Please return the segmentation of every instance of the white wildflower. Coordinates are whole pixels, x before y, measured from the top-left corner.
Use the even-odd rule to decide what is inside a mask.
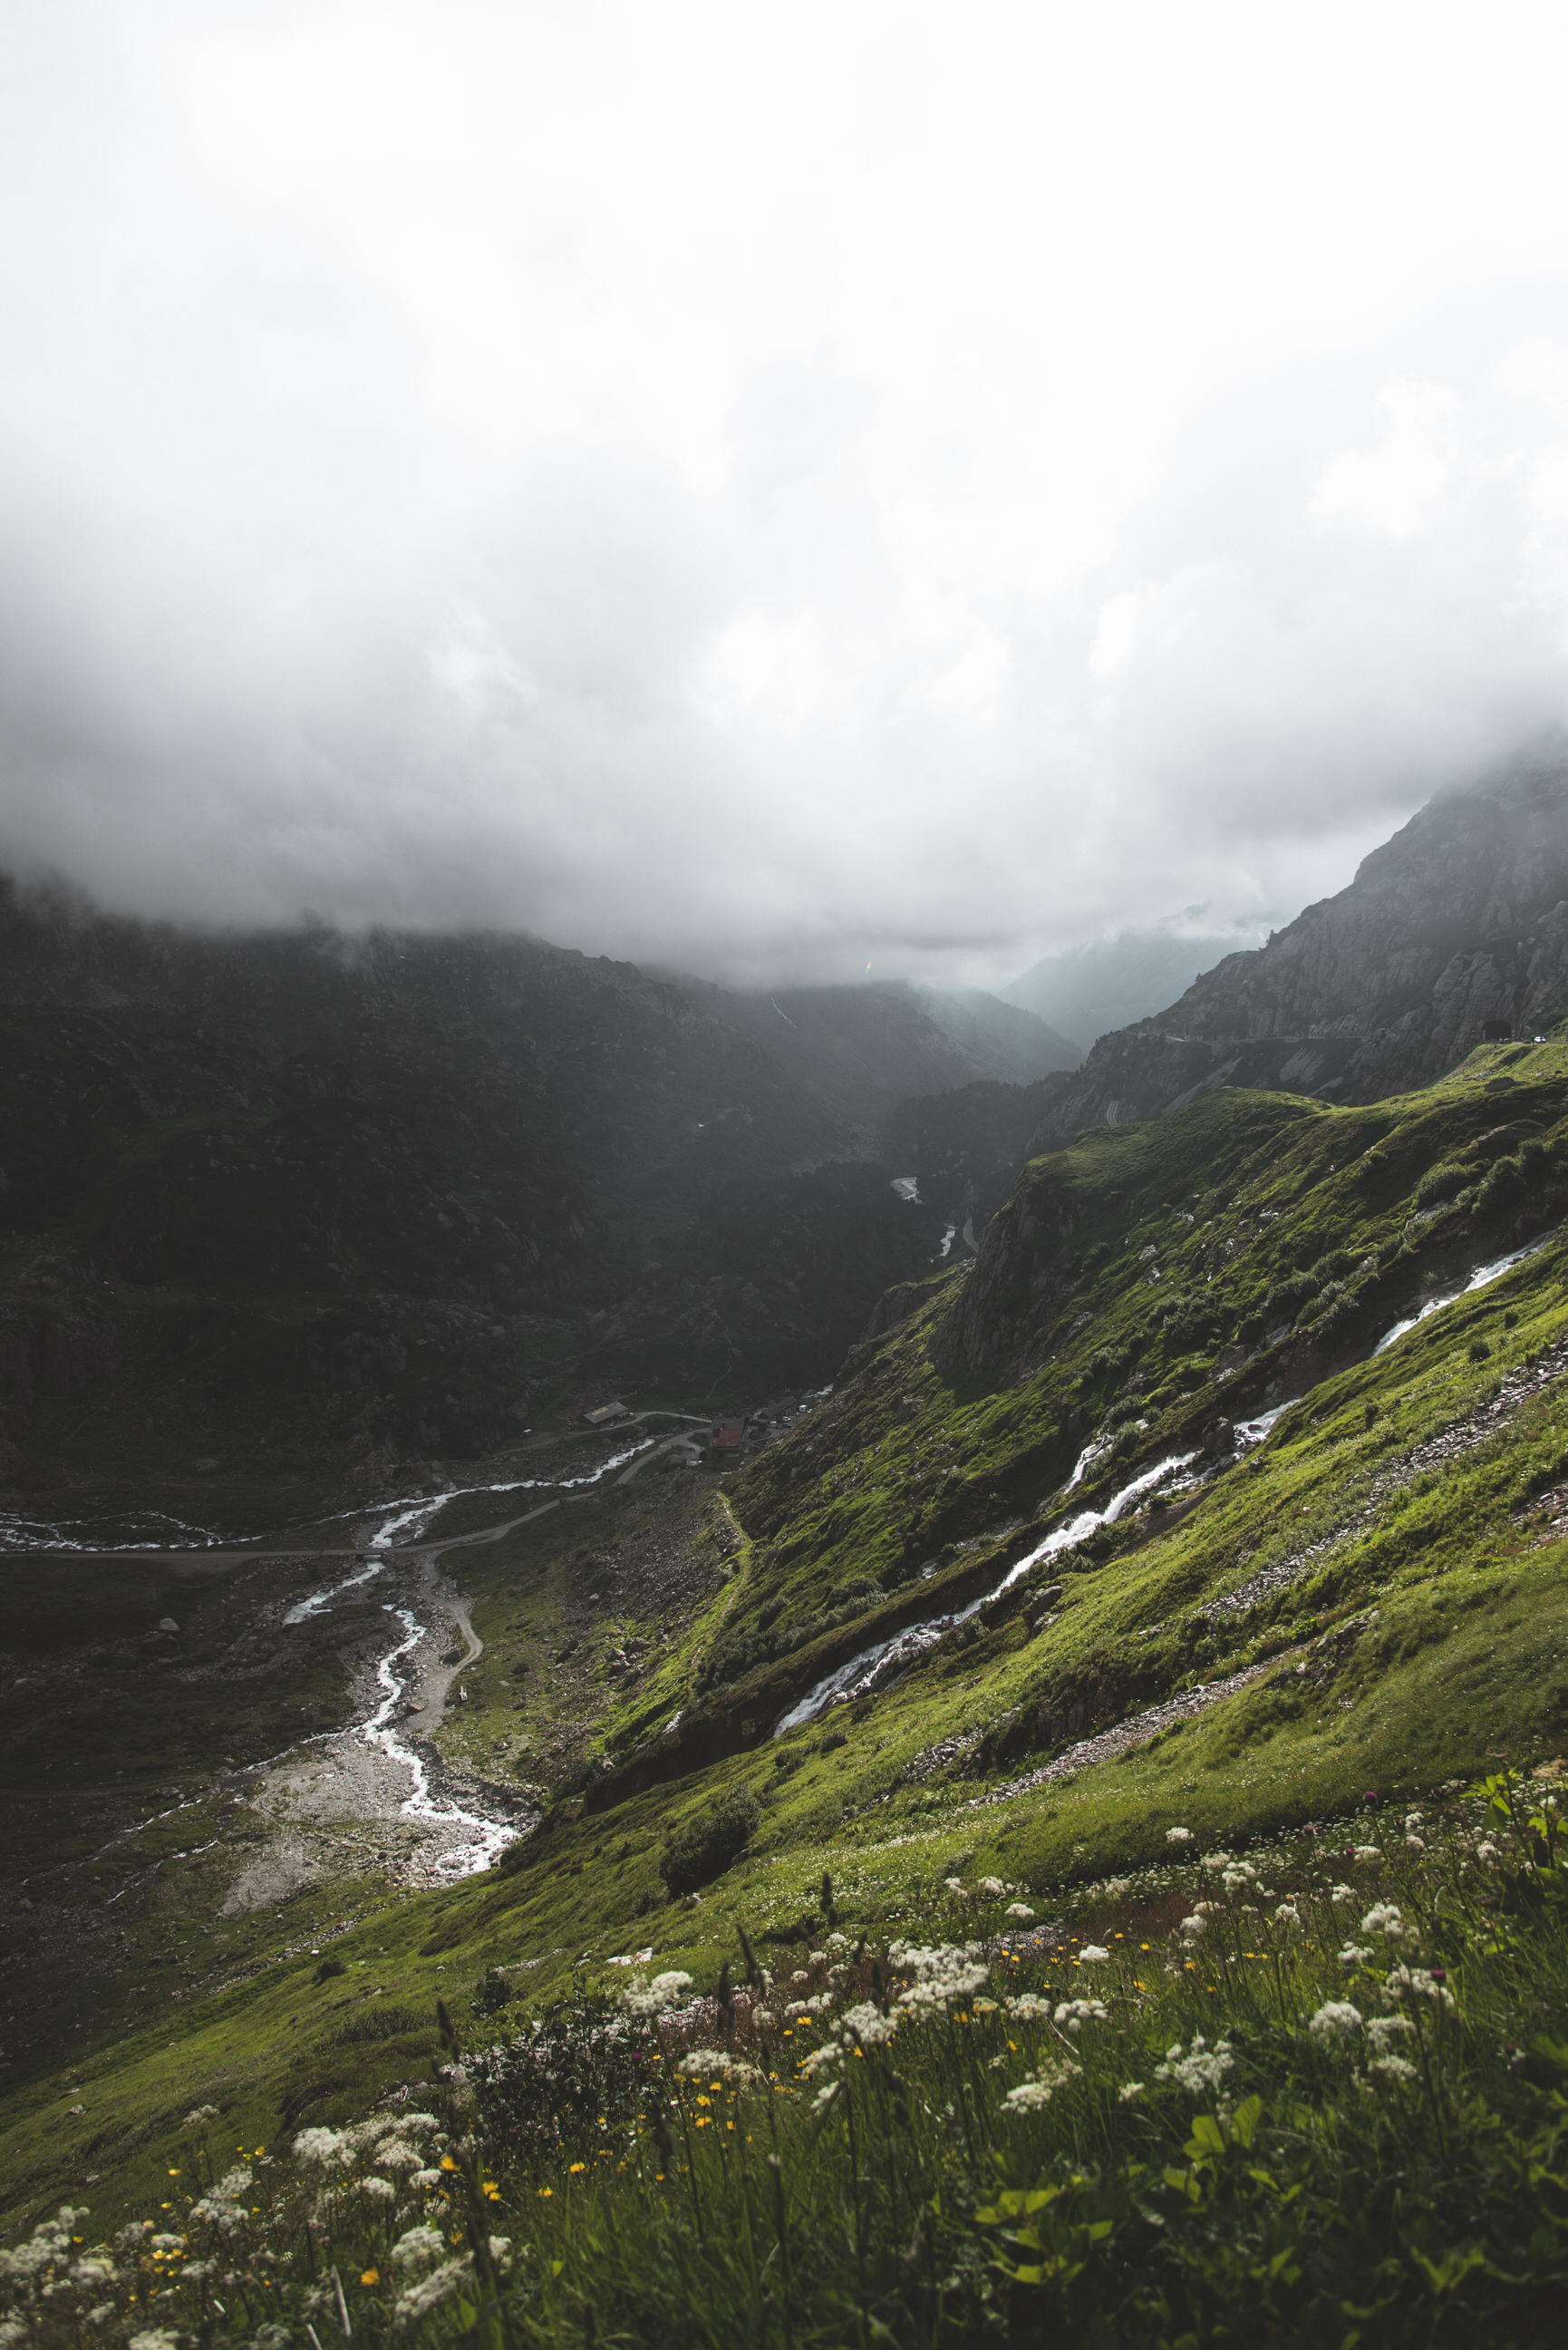
[[[818,2090],[811,2106],[812,2114],[821,2114],[832,2104],[842,2085],[838,2080],[825,2083]]]
[[[1346,2038],[1361,2027],[1363,2021],[1361,2012],[1352,2003],[1341,2001],[1330,2001],[1322,2005],[1310,2020],[1309,2029],[1314,2038],[1324,2044]]]
[[[1042,2067],[1035,2075],[1016,2085],[1002,2100],[1002,2111],[1027,2112],[1044,2107],[1059,2089],[1082,2074],[1082,2067],[1070,2059],[1064,2058],[1053,2064]]]
[[[1034,1919],[1036,1913],[1029,1905],[1020,1902],[1015,1902],[1009,1905],[1005,1912],[1007,1917],[1029,1923]]]
[[[391,2257],[394,2264],[400,2270],[415,2270],[441,2257],[444,2250],[444,2241],[440,2231],[427,2225],[420,2224],[406,2230],[393,2247]]]
[[[1203,1857],[1200,1865],[1207,1870],[1217,1873],[1231,1865],[1234,1857],[1229,1851],[1217,1850]]]
[[[802,2077],[808,2079],[813,2078],[817,2073],[841,2062],[844,2052],[842,2046],[836,2041],[827,2041],[810,2053],[803,2061],[800,2067]]]
[[[761,2077],[756,2067],[744,2060],[724,2052],[707,2048],[699,2048],[686,2054],[680,2061],[676,2070],[689,2077],[704,2078],[710,2081],[726,2080],[745,2086]]]
[[[310,2127],[297,2134],[294,2142],[293,2151],[296,2161],[303,2165],[325,2167],[347,2162],[350,2157],[342,2134],[326,2127]]]
[[[362,2191],[376,2200],[389,2202],[396,2199],[397,2190],[392,2182],[374,2174],[364,2177],[359,2182]]]
[[[1181,1920],[1179,1929],[1183,1938],[1189,1941],[1196,1941],[1207,1931],[1207,1919],[1195,1912]]]
[[[978,1880],[978,1891],[992,1898],[999,1898],[1006,1892],[1007,1887],[1003,1881],[993,1877],[986,1877]]]
[[[841,1932],[836,1930],[826,1938],[826,1949],[837,1953],[849,1948],[848,1938]]]
[[[1420,1827],[1424,1823],[1424,1814],[1418,1809],[1413,1809],[1406,1814],[1404,1825],[1407,1831]]]
[[[1360,1946],[1348,1942],[1338,1953],[1339,1962],[1345,1967],[1354,1967],[1365,1963],[1372,1959],[1375,1954],[1371,1946]]]
[[[1027,1992],[1008,2000],[1005,2003],[1009,2013],[1017,2022],[1028,2022],[1049,2019],[1052,2013],[1051,2001]]]
[[[1222,1873],[1222,1883],[1226,1890],[1233,1893],[1256,1884],[1258,1880],[1258,1872],[1251,1864],[1239,1863],[1226,1868]]]
[[[1293,1902],[1285,1901],[1278,1904],[1273,1913],[1275,1921],[1289,1925],[1300,1926],[1302,1921],[1299,1910]]]
[[[944,1879],[945,1889],[958,1897],[965,1896],[966,1888],[962,1880],[956,1877]]]
[[[1415,2080],[1417,2076],[1417,2068],[1404,2058],[1394,2055],[1385,2055],[1371,2059],[1367,2068],[1370,2073],[1381,2075],[1389,2080],[1402,2083]]]
[[[1107,1960],[1111,1954],[1107,1949],[1095,1944],[1085,1944],[1076,1954],[1079,1960],[1085,1963],[1100,1963]]]
[[[1330,1898],[1333,1905],[1342,1907],[1353,1905],[1356,1902],[1358,1897],[1353,1887],[1344,1883],[1336,1886],[1331,1890]]]
[[[418,2323],[465,2282],[472,2273],[471,2262],[465,2257],[448,2261],[400,2295],[393,2311],[393,2324],[396,2328]]]
[[[1084,2021],[1108,2021],[1108,2012],[1103,2002],[1094,2000],[1077,1999],[1059,2003],[1054,2010],[1054,2022],[1075,2036],[1081,2033]]]
[[[177,2339],[174,2334],[159,2327],[141,2330],[130,2337],[128,2350],[177,2350]]]
[[[853,2036],[864,2046],[879,2044],[892,2039],[896,2030],[896,2019],[885,2015],[871,2002],[863,2002],[846,2010],[839,2020],[838,2030],[846,2038]]]
[[[675,2005],[681,1992],[691,1988],[692,1979],[690,1974],[680,1970],[668,1970],[656,1976],[649,1981],[636,1981],[620,1994],[620,2004],[629,2013],[639,2016],[652,2016]]]
[[[1410,2019],[1400,2013],[1395,2012],[1371,2017],[1366,2023],[1367,2034],[1380,2053],[1398,2039],[1414,2033],[1416,2027]]]
[[[1179,2042],[1168,2054],[1168,2061],[1156,2069],[1156,2078],[1172,2079],[1184,2088],[1196,2094],[1218,2091],[1227,2073],[1233,2069],[1234,2059],[1228,2043],[1222,2040],[1210,2051],[1203,2035],[1194,2035],[1189,2053],[1184,2055]]]
[[[1355,1846],[1354,1857],[1360,1861],[1373,1861],[1382,1857],[1381,1848],[1374,1845],[1368,1844]]]
[[[1404,1923],[1400,1908],[1391,1902],[1375,1906],[1361,1920],[1361,1930],[1379,1932],[1388,1940],[1398,1941],[1407,1939],[1409,1930]]]
[[[1405,1841],[1407,1847],[1417,1851],[1425,1851],[1427,1847],[1425,1839],[1419,1835],[1412,1833],[1406,1835]]]
[[[1185,1826],[1177,1825],[1167,1829],[1164,1839],[1169,1844],[1179,1846],[1193,1841],[1192,1832]]]
[[[1139,2081],[1130,2080],[1122,2085],[1118,2093],[1118,2101],[1124,2103],[1131,2103],[1142,2095],[1145,2090],[1145,2084]]]
[[[1445,1983],[1438,1981],[1429,1970],[1400,1965],[1390,1971],[1381,1991],[1386,2006],[1393,2008],[1405,2000],[1426,1999],[1431,2001],[1441,2010],[1452,2011],[1456,2004]]]

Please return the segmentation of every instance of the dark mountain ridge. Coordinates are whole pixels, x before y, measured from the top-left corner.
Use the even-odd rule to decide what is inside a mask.
[[[1163,1114],[1220,1085],[1274,1087],[1344,1103],[1366,1103],[1428,1081],[1478,1043],[1488,1022],[1542,1025],[1568,999],[1568,746],[1554,741],[1516,758],[1469,789],[1437,797],[1365,860],[1348,888],[1310,907],[1261,948],[1228,955],[1162,1014],[1099,1039],[1077,1073],[1046,1082],[1048,1106],[1033,1139],[1034,1152],[1056,1147],[1083,1128]]]

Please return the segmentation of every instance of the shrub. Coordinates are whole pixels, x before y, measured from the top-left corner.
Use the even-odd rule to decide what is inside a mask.
[[[1129,1360],[1128,1349],[1114,1345],[1105,1345],[1098,1348],[1090,1358],[1088,1368],[1091,1375],[1097,1378],[1112,1374],[1125,1367]]]
[[[1311,1273],[1297,1273],[1274,1283],[1266,1294],[1263,1303],[1265,1319],[1280,1318],[1288,1315],[1293,1317],[1302,1305],[1315,1295],[1318,1284]]]
[[[1471,1170],[1458,1161],[1446,1161],[1428,1170],[1417,1187],[1416,1201],[1418,1208],[1426,1208],[1452,1199],[1469,1182]]]
[[[412,2033],[428,2031],[432,2024],[429,2011],[395,2006],[379,2010],[373,2009],[345,2020],[332,2034],[328,2045],[342,2046],[376,2043]]]
[[[737,1857],[759,1825],[763,1806],[751,1787],[742,1785],[696,1813],[679,1827],[660,1859],[659,1871],[672,1896],[691,1893],[723,1872]]]
[[[1478,1336],[1471,1340],[1468,1349],[1468,1357],[1470,1361],[1479,1363],[1489,1359],[1490,1353],[1490,1346],[1484,1338]]]

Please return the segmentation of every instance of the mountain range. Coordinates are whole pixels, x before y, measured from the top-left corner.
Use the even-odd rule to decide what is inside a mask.
[[[0,2200],[25,2241],[0,2266],[0,2322],[19,2343],[430,2341],[884,2340],[909,2350],[1065,2330],[1091,2340],[1327,2342],[1365,2339],[1554,2341],[1568,2265],[1559,2182],[1568,2001],[1560,1789],[1568,1745],[1568,765],[1541,754],[1428,806],[1336,895],[1065,1068],[1058,1041],[985,1005],[889,989],[746,998],[515,940],[193,937],[13,889],[0,946],[11,1507],[5,1514]],[[708,1443],[712,1403],[793,1379],[743,1449]],[[631,1409],[602,1430],[580,1409],[618,1386]]]

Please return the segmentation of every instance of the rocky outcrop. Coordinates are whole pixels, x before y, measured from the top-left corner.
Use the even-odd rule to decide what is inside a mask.
[[[1262,948],[1226,957],[1163,1014],[1102,1038],[1076,1074],[1044,1081],[1047,1107],[1029,1147],[1033,1155],[1063,1145],[1083,1128],[1164,1114],[1221,1085],[1291,1090],[1346,1103],[1368,1101],[1430,1081],[1480,1041],[1487,1022],[1538,1026],[1568,1007],[1568,745],[1558,742],[1514,762],[1471,790],[1434,799],[1395,837],[1369,855],[1346,889],[1309,908]]]

